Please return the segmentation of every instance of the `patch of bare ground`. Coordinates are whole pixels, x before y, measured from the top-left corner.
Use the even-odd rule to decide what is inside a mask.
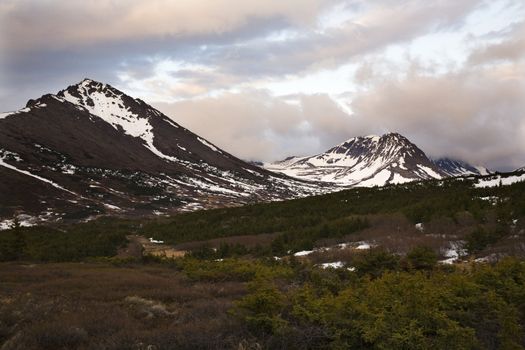
[[[235,245],[237,244],[242,245],[248,248],[252,248],[258,246],[266,246],[270,245],[273,240],[280,234],[276,233],[265,233],[267,234],[247,235],[243,235],[224,237],[214,239],[199,241],[192,241],[179,244],[175,246],[176,249],[183,250],[192,250],[197,249],[202,247],[219,248],[223,244]]]
[[[0,265],[0,350],[23,349],[190,349],[237,348],[244,338],[243,327],[228,312],[234,300],[245,294],[245,286],[239,282],[192,282],[181,273],[167,267],[144,266],[118,267],[109,265],[84,263],[27,265],[8,263]]]
[[[169,258],[176,258],[183,257],[186,253],[186,251],[163,243],[152,241],[145,237],[137,235],[127,235],[128,244],[125,247],[120,249],[117,255],[122,258],[132,257],[139,258],[145,255],[150,255]]]

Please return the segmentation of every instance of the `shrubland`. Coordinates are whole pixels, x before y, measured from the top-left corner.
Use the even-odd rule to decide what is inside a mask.
[[[16,227],[0,232],[0,288],[0,348],[7,349],[405,349],[523,349],[525,345],[525,183],[489,188],[474,188],[468,180],[426,182],[367,189],[359,188],[326,195],[295,200],[189,213],[158,219],[105,218],[81,224],[60,224],[38,227]],[[131,234],[153,237],[175,246],[191,246],[184,257],[174,259],[160,256],[123,257],[118,254]],[[462,242],[466,254],[455,264],[441,264],[442,249],[451,242]],[[296,251],[359,241],[375,242],[370,249],[320,249],[307,256],[293,256]],[[336,269],[321,265],[335,260],[340,263]],[[491,256],[495,259],[473,260]]]

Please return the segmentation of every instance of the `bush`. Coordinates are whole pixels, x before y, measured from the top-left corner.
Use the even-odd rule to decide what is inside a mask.
[[[405,268],[409,269],[422,270],[430,270],[432,269],[437,265],[438,257],[434,250],[428,247],[424,246],[420,246],[412,249],[407,255],[404,262]]]
[[[381,248],[375,248],[369,250],[358,257],[353,263],[357,273],[361,275],[368,275],[372,277],[376,278],[380,276],[386,271],[393,270],[397,270],[399,267],[399,257],[393,254],[392,254]]]
[[[504,230],[500,227],[496,229],[492,230],[487,230],[481,227],[479,227],[469,234],[466,239],[467,243],[466,248],[470,255],[471,254],[478,252],[486,248],[487,246],[496,242],[505,235]]]
[[[322,283],[311,283],[312,279],[304,279],[304,283],[280,287],[268,280],[253,283],[249,294],[237,304],[237,315],[244,321],[250,323],[252,334],[269,348],[318,348],[351,349],[355,348],[396,349],[522,349],[525,344],[523,328],[525,317],[523,312],[525,296],[525,265],[522,261],[508,260],[493,266],[484,266],[471,272],[452,271],[446,272],[439,270],[429,273],[414,271],[386,271],[372,280],[366,276],[358,280],[347,279],[341,288],[334,290],[324,288]],[[384,252],[373,252],[367,258],[383,256],[379,261],[388,261]],[[428,255],[419,253],[414,256]]]

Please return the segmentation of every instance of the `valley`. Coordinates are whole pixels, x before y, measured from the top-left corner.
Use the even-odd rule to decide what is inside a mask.
[[[25,109],[0,115],[0,349],[250,349],[433,348],[483,349],[520,348],[524,345],[525,306],[525,171],[498,173],[454,159],[433,159],[399,133],[353,138],[313,157],[295,157],[269,164],[255,164],[240,160],[186,129],[152,107],[108,85],[87,79],[55,94],[29,101]]]
[[[0,350],[525,350],[525,0],[387,0],[298,0],[84,1],[0,0]]]

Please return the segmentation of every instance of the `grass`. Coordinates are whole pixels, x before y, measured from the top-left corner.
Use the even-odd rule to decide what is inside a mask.
[[[7,349],[90,349],[96,348],[117,349],[144,348],[153,343],[157,349],[176,348],[234,348],[242,339],[242,326],[235,319],[227,316],[234,300],[245,294],[246,287],[239,281],[193,281],[177,270],[161,266],[148,266],[116,267],[104,264],[46,264],[32,265],[5,263],[0,266],[0,341]]]

